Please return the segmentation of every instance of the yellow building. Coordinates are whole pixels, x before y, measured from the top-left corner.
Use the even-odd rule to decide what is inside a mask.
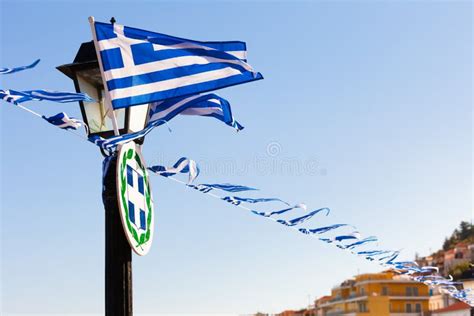
[[[419,316],[426,315],[429,309],[429,288],[425,285],[421,283],[415,282],[389,271],[380,273],[358,275],[353,279],[345,281],[338,286],[332,289],[331,298],[317,305],[317,315],[328,316],[342,315],[349,316]]]

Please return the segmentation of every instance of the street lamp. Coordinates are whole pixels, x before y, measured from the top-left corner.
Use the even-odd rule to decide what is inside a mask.
[[[73,80],[75,86],[76,92],[86,93],[94,99],[93,103],[80,101],[80,107],[83,120],[89,129],[88,136],[93,136],[97,135],[106,138],[110,137],[114,135],[112,121],[105,105],[104,87],[100,72],[96,53],[93,41],[81,44],[73,63],[58,66],[57,69]],[[115,111],[120,134],[132,133],[142,130],[147,122],[149,104],[145,104],[116,110]],[[143,137],[136,142],[142,145]]]
[[[117,153],[111,153],[104,164],[102,196],[105,210],[105,316],[129,316],[133,314],[132,301],[132,258],[130,245],[123,230],[121,212],[118,201],[117,176],[119,172],[117,168],[118,162]],[[77,92],[86,93],[93,98],[93,102],[79,102],[84,123],[88,125],[88,136],[99,136],[106,138],[114,136],[113,124],[105,105],[104,84],[101,75],[93,40],[82,44],[72,64],[59,65],[57,69],[73,80]],[[124,134],[140,131],[144,128],[147,122],[149,104],[144,104],[114,111],[116,116],[119,133]],[[139,145],[143,143],[143,138],[134,141]]]

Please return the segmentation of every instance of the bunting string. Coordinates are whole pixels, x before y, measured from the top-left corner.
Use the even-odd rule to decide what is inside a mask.
[[[314,210],[304,215],[290,219],[281,219],[280,215],[287,214],[296,209],[307,211],[307,206],[302,203],[289,207],[279,210],[267,212],[259,211],[243,205],[244,203],[253,204],[272,202],[279,202],[289,206],[290,204],[278,198],[256,198],[233,196],[221,196],[212,192],[215,189],[226,192],[240,192],[255,191],[259,189],[246,186],[225,183],[221,184],[192,184],[199,174],[198,167],[193,160],[182,157],[172,167],[156,166],[148,167],[150,171],[212,197],[229,203],[234,206],[252,213],[319,240],[329,244],[333,244],[338,248],[378,264],[414,281],[423,283],[431,288],[437,288],[440,292],[451,296],[474,307],[474,293],[469,289],[458,289],[460,282],[454,282],[451,276],[447,278],[440,275],[437,267],[426,266],[420,267],[415,261],[394,261],[400,256],[401,250],[390,250],[374,249],[358,250],[362,247],[378,242],[378,238],[374,235],[363,238],[360,232],[356,230],[343,234],[337,234],[332,237],[318,237],[322,235],[336,231],[342,228],[348,228],[357,229],[353,226],[348,224],[336,224],[314,228],[297,227],[308,222],[322,212],[327,217],[330,213],[330,209],[325,207]],[[187,183],[174,177],[174,175],[190,173]]]

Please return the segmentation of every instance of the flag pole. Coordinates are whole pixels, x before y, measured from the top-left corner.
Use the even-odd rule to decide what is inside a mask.
[[[104,73],[102,61],[100,57],[100,51],[98,46],[97,37],[95,29],[95,20],[93,16],[91,16],[88,18],[90,25],[92,34],[95,48],[99,65],[99,67],[103,83],[105,94],[105,107],[107,112],[107,116],[111,117],[114,133],[116,136],[120,134],[119,131],[117,119],[113,108],[111,102],[110,95],[106,81]]]
[[[132,258],[131,249],[123,230],[117,196],[116,170],[117,160],[117,155],[113,155],[104,160],[103,181],[103,188],[102,195],[105,212],[105,316],[133,316],[132,274]],[[96,34],[94,17],[90,16],[89,20],[93,36],[94,43],[105,92],[105,106],[112,120],[115,135],[119,135],[119,131],[116,117],[111,102],[110,96],[105,78]]]

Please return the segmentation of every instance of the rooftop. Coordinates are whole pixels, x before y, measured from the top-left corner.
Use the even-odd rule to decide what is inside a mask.
[[[444,308],[432,311],[432,313],[437,313],[453,311],[468,310],[472,309],[471,308],[470,305],[467,304],[463,302],[458,302],[456,303]]]

